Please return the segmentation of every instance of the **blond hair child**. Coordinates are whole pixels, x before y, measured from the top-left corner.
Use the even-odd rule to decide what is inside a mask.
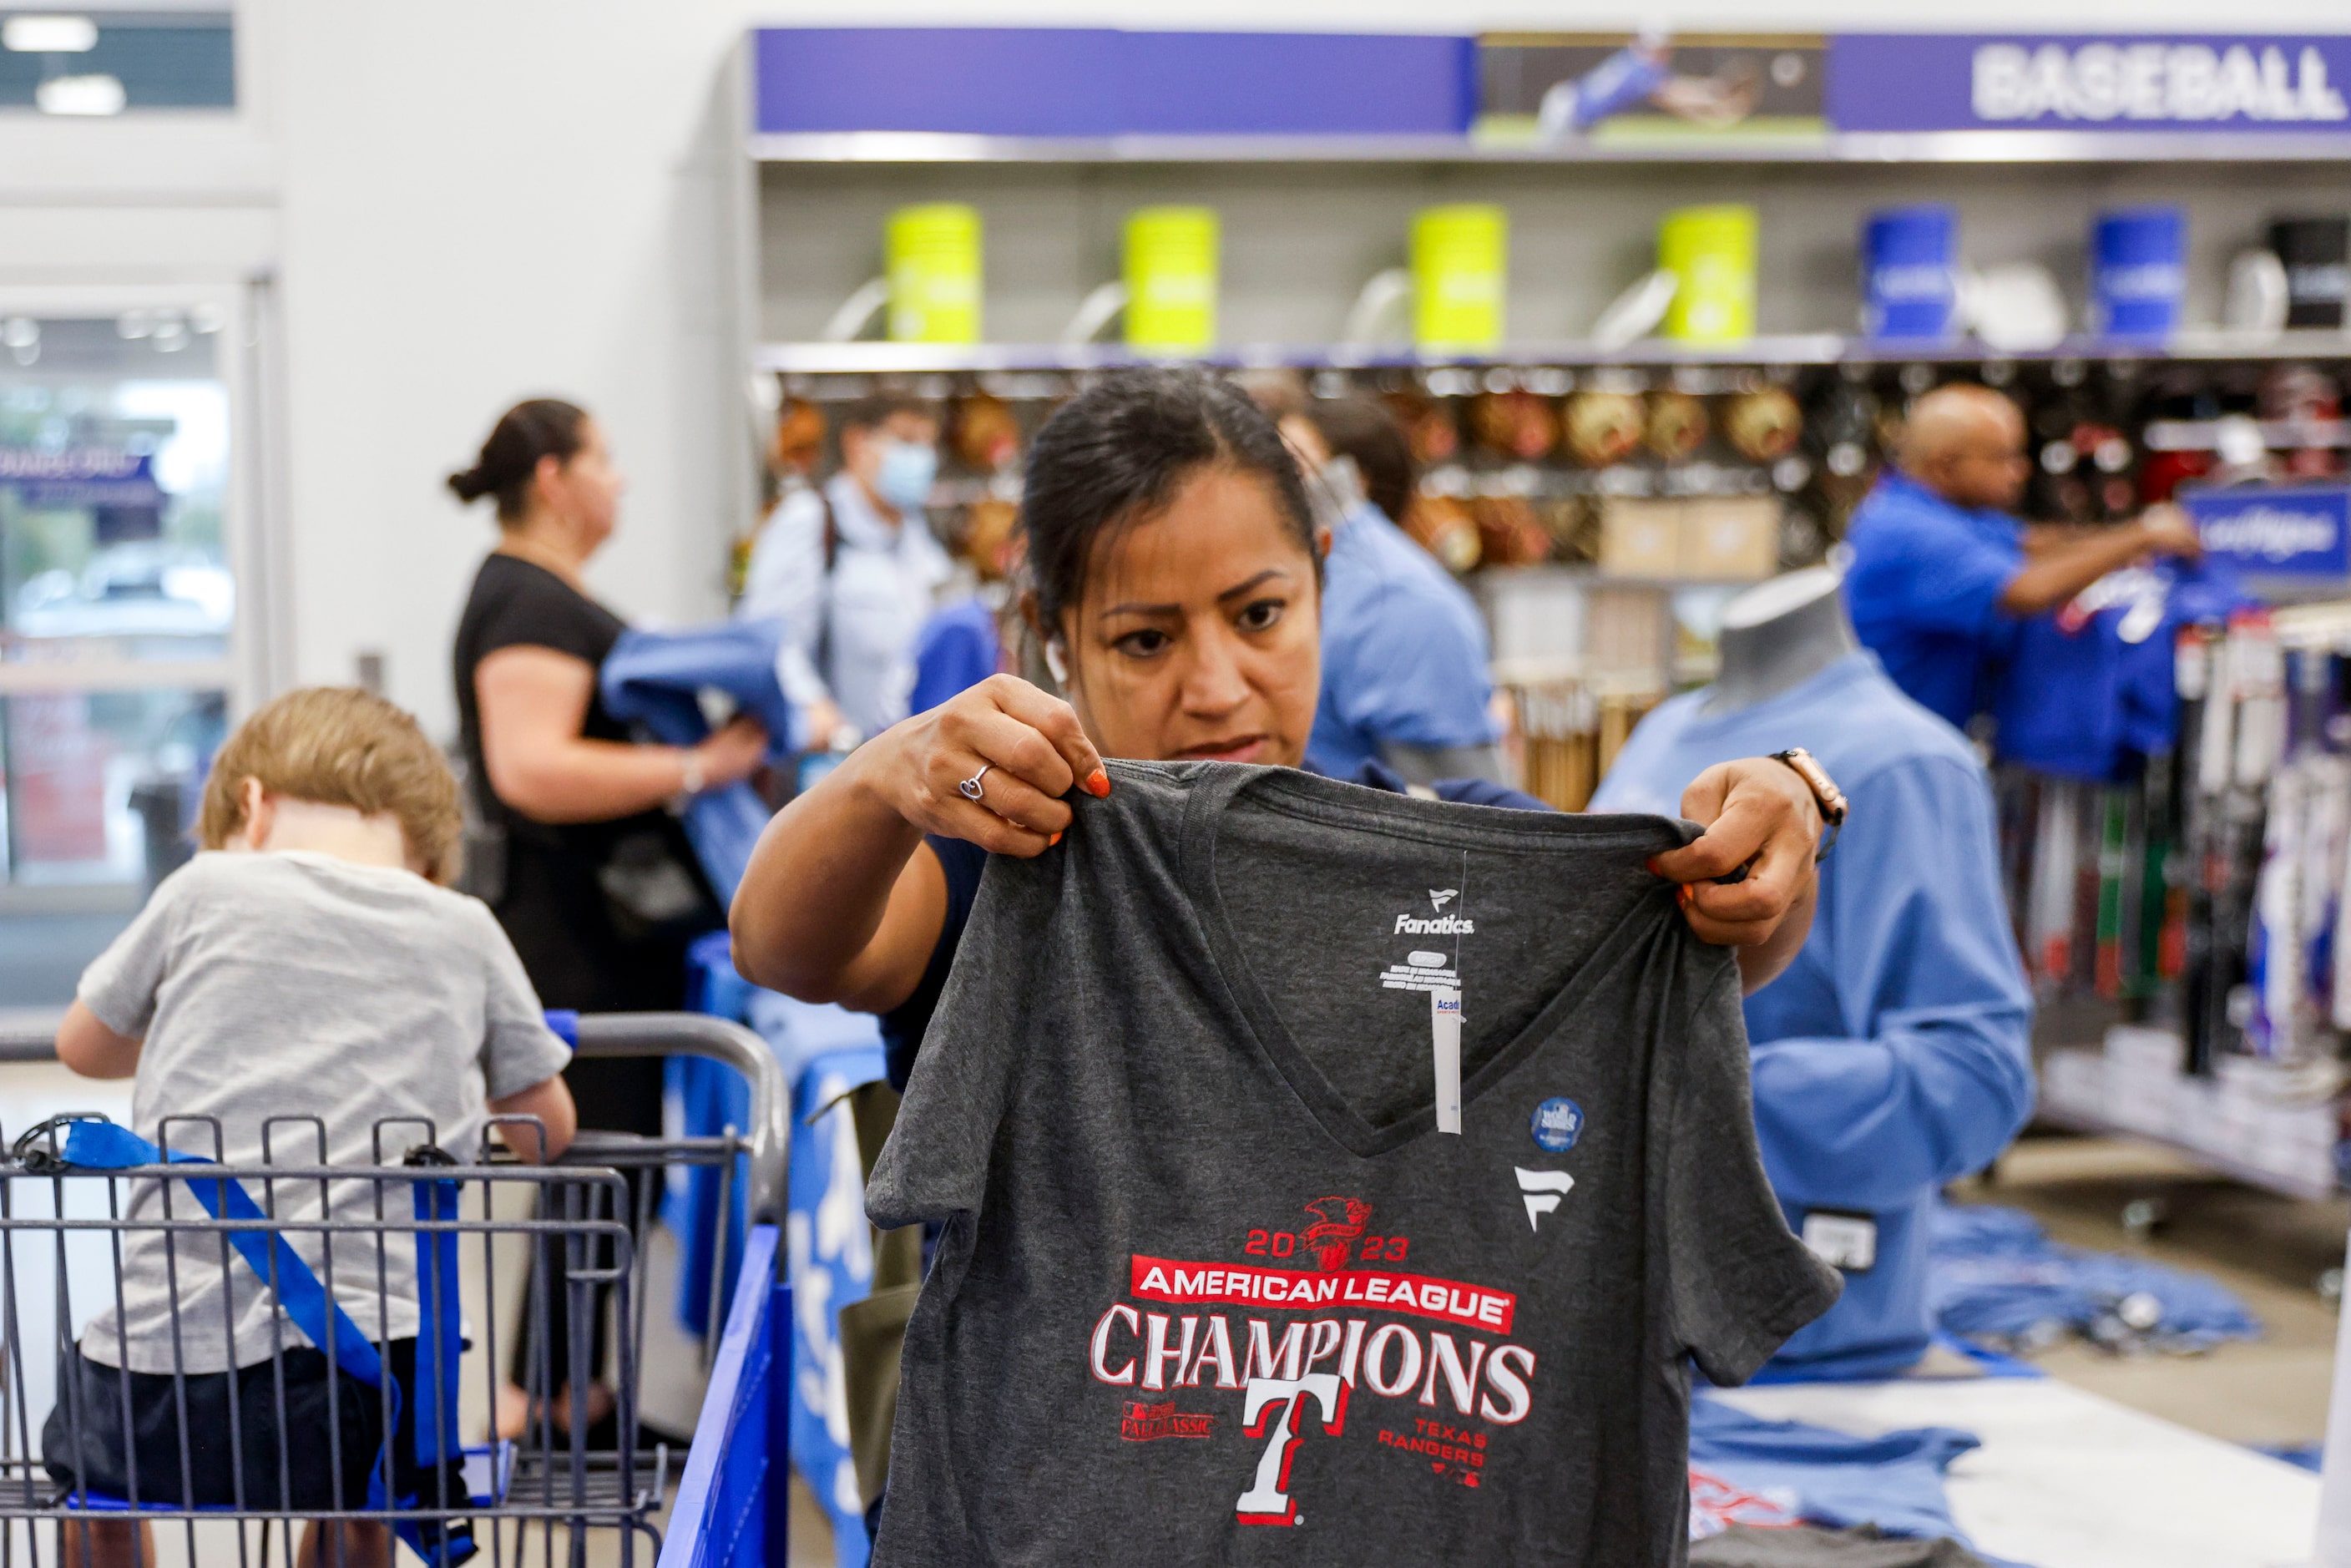
[[[201,853],[164,880],[130,926],[85,972],[56,1043],[60,1061],[91,1078],[133,1078],[132,1129],[155,1140],[163,1117],[216,1117],[227,1164],[261,1164],[263,1123],[273,1116],[321,1118],[329,1164],[372,1165],[375,1124],[388,1117],[430,1121],[441,1148],[473,1160],[489,1113],[539,1116],[551,1158],[571,1139],[574,1107],[559,1073],[568,1061],[507,938],[485,904],[447,888],[457,869],[461,821],[456,784],[444,760],[405,711],[359,689],[309,688],[283,695],[249,716],[215,756],[200,812]],[[124,1232],[119,1287],[84,1332],[43,1437],[47,1469],[63,1485],[120,1498],[134,1456],[141,1501],[178,1505],[185,1458],[195,1505],[232,1502],[240,1469],[247,1508],[329,1511],[363,1507],[368,1471],[383,1442],[379,1396],[344,1372],[333,1405],[342,1429],[340,1475],[329,1461],[327,1361],[292,1325],[256,1273],[183,1240],[168,1253],[163,1231]],[[318,1232],[284,1232],[367,1335],[383,1338],[386,1365],[412,1390],[419,1320],[413,1248],[398,1233],[325,1269]],[[65,1560],[80,1566],[155,1560],[125,1521],[68,1526]],[[304,1537],[304,1562],[390,1563],[390,1532],[375,1522],[346,1524],[338,1551],[315,1521]],[[365,1222],[375,1211],[368,1182],[336,1182],[329,1217]],[[278,1214],[319,1218],[317,1182],[276,1184]],[[162,1218],[162,1186],[140,1183],[126,1218]],[[312,1140],[279,1128],[277,1162],[314,1160]],[[411,1397],[389,1448],[395,1466],[413,1453]],[[174,1126],[174,1146],[210,1157],[194,1127]],[[282,1343],[285,1421],[269,1363]],[[241,1419],[242,1456],[228,1442],[232,1400]],[[188,1452],[183,1456],[178,1389],[185,1387]],[[68,1420],[69,1380],[81,1415]]]

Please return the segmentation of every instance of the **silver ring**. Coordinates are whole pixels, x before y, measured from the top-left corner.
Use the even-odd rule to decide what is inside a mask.
[[[984,762],[979,769],[967,779],[958,781],[957,789],[966,799],[977,802],[982,799],[982,780],[985,775],[993,767],[992,763]]]

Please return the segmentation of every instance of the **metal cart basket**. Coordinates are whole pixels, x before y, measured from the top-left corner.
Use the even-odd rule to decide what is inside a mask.
[[[698,1166],[743,1175],[745,1218],[771,1231],[782,1215],[787,1125],[782,1074],[763,1041],[742,1027],[700,1014],[583,1016],[575,1031],[583,1056],[700,1055],[726,1062],[751,1083],[751,1126],[710,1137],[653,1139],[584,1131],[558,1165],[532,1164],[536,1123],[492,1117],[503,1150],[464,1165],[438,1147],[438,1129],[416,1120],[378,1122],[367,1164],[329,1163],[320,1120],[285,1116],[265,1125],[259,1162],[223,1166],[218,1123],[187,1116],[134,1131],[89,1115],[0,1128],[0,1565],[155,1561],[157,1530],[183,1536],[187,1562],[292,1563],[295,1521],[319,1521],[319,1562],[368,1561],[388,1531],[424,1563],[540,1563],[600,1562],[649,1563],[661,1544],[654,1521],[669,1479],[668,1448],[640,1435],[647,1296],[640,1245],[668,1171]],[[47,1055],[47,1041],[0,1039],[0,1059]],[[612,1393],[609,1414],[569,1394],[602,1382]],[[486,1415],[503,1406],[518,1434],[499,1438]]]

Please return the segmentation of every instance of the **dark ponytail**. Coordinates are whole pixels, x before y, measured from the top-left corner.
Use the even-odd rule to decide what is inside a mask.
[[[1067,402],[1048,420],[1032,443],[1023,482],[1020,525],[1027,540],[1027,566],[1040,627],[1047,637],[1057,636],[1061,612],[1080,601],[1101,538],[1112,529],[1149,519],[1171,503],[1183,484],[1203,467],[1223,466],[1264,481],[1288,529],[1311,557],[1315,530],[1299,466],[1274,423],[1246,394],[1221,377],[1191,369],[1154,369],[1114,371]]]
[[[541,457],[551,456],[568,463],[581,448],[586,413],[573,403],[559,399],[539,398],[519,402],[500,416],[472,468],[448,476],[447,486],[463,503],[470,504],[486,494],[496,496],[496,515],[503,525],[519,521],[528,511],[531,483]]]

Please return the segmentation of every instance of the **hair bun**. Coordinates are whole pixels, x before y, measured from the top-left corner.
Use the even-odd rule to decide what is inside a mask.
[[[495,493],[501,525],[511,524],[525,517],[530,485],[539,463],[550,457],[566,464],[582,448],[587,414],[576,405],[558,399],[528,399],[507,410],[497,421],[471,469],[449,475],[446,484],[465,504]]]

